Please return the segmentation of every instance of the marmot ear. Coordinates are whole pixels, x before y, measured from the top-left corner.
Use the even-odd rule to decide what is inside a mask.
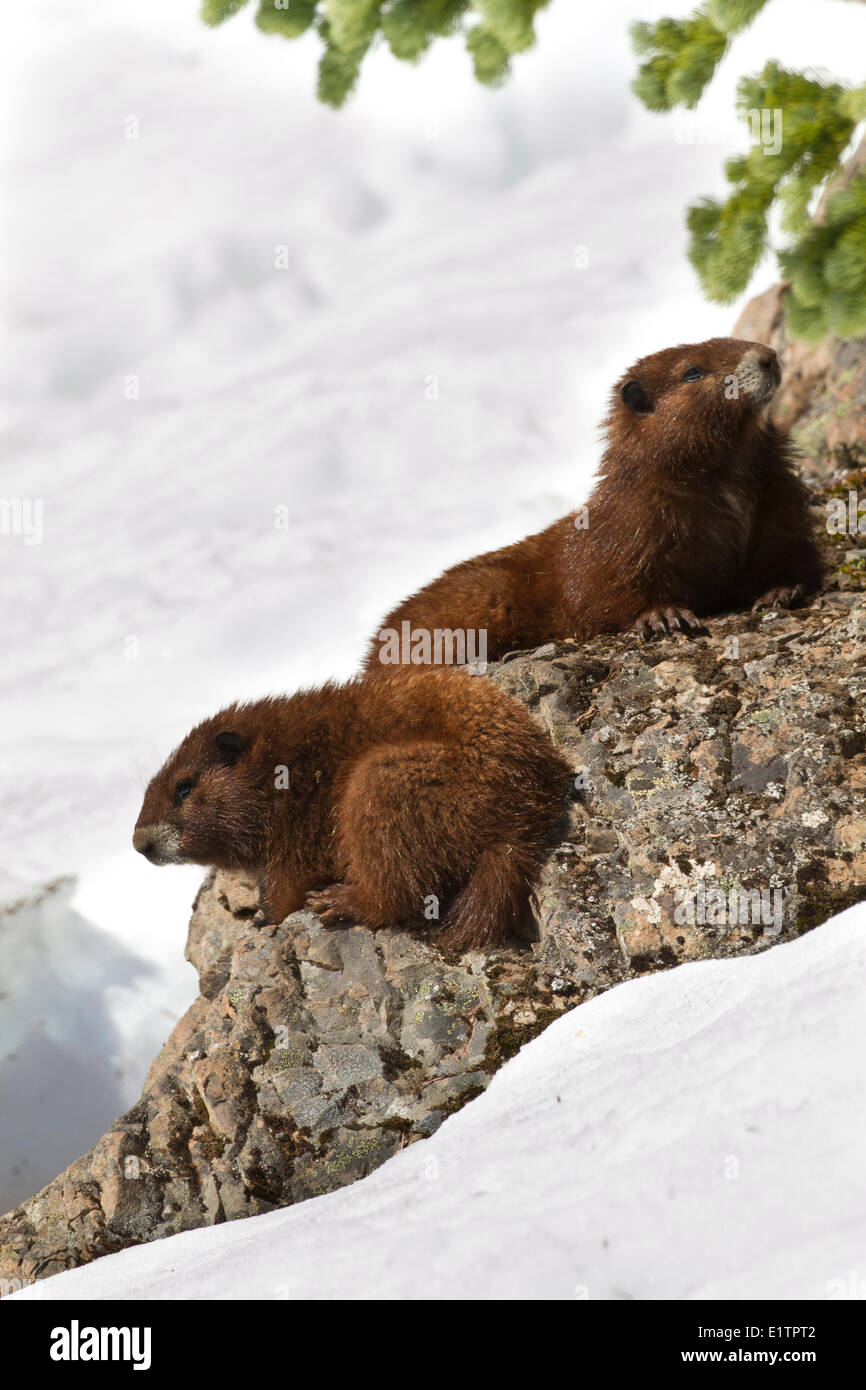
[[[218,755],[221,762],[227,766],[235,765],[245,750],[245,741],[238,733],[231,731],[225,731],[217,734],[215,742]]]
[[[636,414],[645,415],[652,413],[654,409],[654,403],[638,380],[632,379],[623,386],[620,393],[622,401]]]

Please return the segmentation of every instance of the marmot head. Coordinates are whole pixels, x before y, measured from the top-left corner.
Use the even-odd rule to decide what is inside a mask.
[[[663,465],[666,457],[675,465],[686,460],[699,469],[723,465],[738,438],[758,423],[782,378],[776,351],[760,343],[719,337],[702,343],[669,348],[639,360],[615,385],[608,422],[609,437],[614,445],[632,442]]]
[[[255,738],[243,707],[234,706],[193,728],[148,785],[133,835],[133,847],[156,865],[190,863],[229,868],[242,867],[255,863],[262,847],[263,819],[252,761]]]

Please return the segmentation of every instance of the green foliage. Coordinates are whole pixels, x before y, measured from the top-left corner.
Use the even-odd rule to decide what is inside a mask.
[[[475,0],[475,8],[479,12],[484,29],[494,36],[507,54],[514,54],[531,46],[534,42],[533,19],[535,10],[539,7],[528,0]]]
[[[363,13],[368,22],[366,32],[359,13],[354,23],[347,23],[338,31],[349,37],[349,42],[339,43],[327,12],[318,17],[316,28],[325,48],[319,62],[317,92],[320,101],[334,108],[340,108],[353,90],[359,77],[361,63],[372,39],[373,30],[369,25],[370,6],[364,3]]]
[[[789,324],[796,336],[813,341],[831,333],[844,338],[866,334],[866,174],[853,178],[848,188],[828,197],[821,222],[814,222],[798,243],[780,254],[781,269],[791,284],[785,298]]]
[[[717,28],[732,36],[748,27],[767,2],[767,0],[708,0],[707,12]]]
[[[685,20],[663,19],[654,24],[639,21],[631,27],[632,42],[637,53],[646,58],[632,84],[633,91],[653,111],[667,111],[678,105],[695,107],[725,54],[732,36],[748,26],[768,0],[709,0]]]
[[[323,7],[328,26],[330,42],[339,49],[347,53],[360,49],[366,50],[379,23],[379,11],[382,6],[382,0],[324,0]]]
[[[476,77],[482,83],[492,86],[499,85],[507,76],[509,68],[509,55],[497,35],[483,25],[477,25],[470,32],[467,38],[467,47],[472,57]]]
[[[232,16],[246,4],[248,0],[202,0],[202,8],[201,12],[203,21],[210,26],[216,26]]]
[[[633,44],[638,53],[650,55],[647,62],[642,65],[632,85],[633,90],[650,110],[665,111],[680,103],[690,108],[696,105],[726,50],[728,42],[726,34],[718,29],[705,10],[698,10],[691,18],[684,20],[664,19],[653,25],[642,22],[633,25],[631,31]]]
[[[317,94],[320,101],[336,109],[341,107],[354,88],[360,72],[360,64],[363,53],[359,56],[344,51],[332,43],[327,42],[319,63]]]
[[[766,233],[765,209],[741,193],[730,197],[724,205],[708,198],[688,211],[687,223],[691,238],[689,257],[698,272],[709,297],[721,303],[731,302],[741,293],[763,251]]]
[[[855,122],[866,120],[866,86],[845,92],[840,99],[839,106],[841,111]]]
[[[779,210],[781,231],[791,240],[778,259],[789,286],[786,295],[789,324],[793,335],[812,340],[830,332],[848,336],[866,332],[866,173],[853,178],[846,188],[826,196],[828,181],[838,172],[859,123],[866,120],[866,86],[853,89],[768,62],[760,74],[740,80],[737,98],[738,114],[750,125],[750,151],[727,161],[724,172],[731,189],[725,201],[707,198],[688,210],[689,257],[709,298],[728,304],[745,290],[768,245],[771,212]],[[633,26],[634,49],[645,58],[632,86],[648,108],[664,112],[678,105],[694,108],[734,34],[747,26],[767,0],[710,0],[689,18]],[[823,191],[825,202],[818,217],[813,219],[814,204]]]
[[[857,224],[864,211],[855,199],[839,205],[836,215],[839,231],[815,227],[809,212],[814,198],[839,165],[854,132],[855,120],[846,113],[845,90],[840,84],[815,80],[768,62],[761,75],[741,81],[736,102],[741,116],[753,124],[750,152],[727,162],[725,173],[733,189],[724,203],[709,199],[689,211],[690,257],[711,300],[728,303],[744,291],[768,245],[768,219],[774,204],[780,207],[782,230],[796,240],[780,256],[783,271],[792,284],[793,330],[813,337],[832,321],[836,332],[841,322],[866,322],[866,295],[859,306],[846,309],[841,301],[855,293],[861,283],[851,266],[866,231],[866,219]]]
[[[382,33],[395,57],[412,62],[417,61],[435,37],[446,36],[454,31],[466,7],[465,0],[397,0],[382,16]]]
[[[284,0],[281,6],[277,7],[274,0],[262,0],[256,18],[256,23],[259,29],[266,33],[278,33],[290,38],[296,37],[305,32],[312,26],[316,15],[317,0]]]
[[[324,45],[319,67],[318,96],[333,108],[342,106],[355,87],[365,55],[373,43],[383,38],[396,58],[416,63],[436,38],[458,33],[463,37],[479,81],[495,87],[507,77],[511,56],[529,48],[535,42],[534,17],[550,0],[260,0],[255,23],[265,33],[294,38],[314,28]],[[239,11],[248,0],[202,0],[202,18],[210,25],[219,24]]]

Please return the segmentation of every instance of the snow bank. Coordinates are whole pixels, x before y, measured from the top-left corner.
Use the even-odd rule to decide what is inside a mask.
[[[480,1098],[360,1183],[293,1208],[128,1250],[37,1284],[16,1297],[60,1299],[266,1298],[838,1298],[857,1285],[866,1296],[866,1082],[862,1066],[862,1011],[866,966],[866,907],[857,907],[791,944],[743,960],[692,964],[626,984],[590,1001],[554,1024],[500,1071]]]
[[[18,884],[4,878],[5,905],[0,911],[0,1019],[0,1211],[6,1211],[50,1181],[76,1153],[84,1152],[123,1108],[125,1057],[120,1055],[120,1040],[111,1014],[116,1005],[153,981],[154,966],[90,923],[70,905],[74,882],[65,879],[47,889]]]

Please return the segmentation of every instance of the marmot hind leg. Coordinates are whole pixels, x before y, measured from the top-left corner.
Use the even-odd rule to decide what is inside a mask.
[[[465,750],[433,741],[381,746],[362,757],[350,773],[337,806],[337,861],[343,865],[342,882],[313,895],[332,921],[352,919],[374,928],[388,926],[437,926],[444,911],[445,901],[468,881],[482,851],[490,818],[491,791],[485,788],[481,764]]]
[[[447,911],[438,941],[442,947],[459,951],[486,949],[501,944],[517,930],[521,920],[528,912],[531,888],[540,867],[538,857],[510,844],[502,844],[483,851],[469,880],[457,894]]]
[[[504,941],[518,926],[528,907],[530,892],[547,852],[541,845],[508,841],[503,825],[495,826],[496,811],[501,809],[502,788],[485,776],[484,763],[463,749],[442,744],[421,742],[377,748],[360,760],[350,774],[338,808],[338,857],[344,866],[343,882],[313,892],[307,902],[328,923],[353,920],[373,928],[388,926],[427,927],[439,945],[455,950],[484,949]]]

